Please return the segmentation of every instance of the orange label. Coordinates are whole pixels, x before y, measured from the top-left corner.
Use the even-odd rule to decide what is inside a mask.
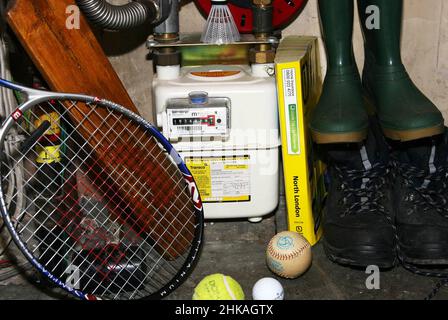
[[[224,77],[236,75],[240,73],[240,71],[205,71],[203,72],[191,72],[192,75],[202,77],[209,77],[213,78],[218,77]]]

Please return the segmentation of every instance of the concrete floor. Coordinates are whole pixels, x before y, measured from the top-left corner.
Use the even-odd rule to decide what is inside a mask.
[[[258,279],[268,276],[275,277],[269,270],[265,263],[265,252],[266,246],[270,239],[275,233],[286,229],[285,212],[283,200],[280,205],[275,215],[270,215],[260,223],[254,224],[244,220],[234,221],[207,222],[205,228],[205,237],[204,246],[198,264],[189,279],[166,299],[191,299],[194,287],[203,277],[211,273],[221,273],[232,276],[240,283],[248,300],[252,299],[251,292],[252,287]],[[313,248],[313,262],[311,268],[302,277],[292,280],[277,278],[285,288],[285,300],[310,300],[330,299],[341,300],[345,299],[370,300],[408,299],[415,300],[423,299],[435,286],[437,280],[412,274],[400,267],[380,274],[380,290],[368,290],[365,284],[368,274],[363,270],[356,270],[334,264],[326,258],[320,243]],[[62,299],[68,298],[65,294],[61,295],[34,285],[21,278],[17,278],[0,284],[0,299],[11,300],[23,299],[36,300]],[[448,299],[448,288],[444,287],[435,299]]]

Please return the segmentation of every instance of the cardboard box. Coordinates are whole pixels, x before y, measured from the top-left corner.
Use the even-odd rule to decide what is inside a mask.
[[[317,37],[299,36],[288,36],[282,40],[278,48],[275,61],[276,67],[276,81],[278,93],[278,101],[282,143],[282,154],[287,214],[288,230],[300,233],[313,245],[318,242],[322,234],[321,221],[323,205],[326,195],[325,175],[326,169],[324,164],[318,158],[313,147],[312,139],[308,127],[308,119],[311,111],[318,101],[322,88],[322,80],[319,59],[318,41]]]

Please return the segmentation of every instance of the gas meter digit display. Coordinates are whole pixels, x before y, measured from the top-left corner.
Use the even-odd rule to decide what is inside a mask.
[[[212,108],[198,108],[190,109],[186,108],[176,109],[167,109],[169,128],[170,135],[183,136],[222,136],[228,134],[228,109],[225,107],[216,107]]]
[[[173,125],[203,125],[214,126],[216,122],[215,120],[216,118],[215,114],[210,116],[201,118],[174,118],[173,121]]]

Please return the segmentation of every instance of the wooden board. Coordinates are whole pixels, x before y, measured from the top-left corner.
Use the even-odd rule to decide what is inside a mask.
[[[75,4],[74,0],[13,0],[7,13],[7,20],[38,69],[53,91],[76,93],[82,93],[107,99],[122,105],[137,113],[136,108],[91,30],[89,23],[80,15],[80,29],[67,29],[66,23],[69,16],[66,12],[68,6]],[[142,226],[156,244],[156,248],[168,259],[174,259],[188,251],[189,244],[193,237],[194,226],[190,219],[194,216],[188,210],[180,219],[174,216],[173,207],[183,208],[187,195],[182,185],[172,186],[172,190],[161,195],[155,192],[155,205],[166,208],[157,213],[149,212],[144,204],[149,200],[143,195],[129,195],[128,191],[134,188],[132,179],[123,179],[122,184],[108,182],[109,178],[117,181],[118,177],[127,177],[123,172],[134,172],[144,184],[155,191],[159,190],[160,181],[170,181],[172,173],[157,170],[157,164],[163,167],[167,160],[166,154],[158,154],[155,161],[149,162],[141,159],[151,148],[150,144],[158,149],[154,140],[148,140],[145,148],[123,142],[123,137],[118,138],[109,130],[110,126],[103,122],[106,114],[91,115],[90,124],[84,121],[84,128],[79,131],[96,152],[94,162],[99,164],[97,177],[103,177],[101,181],[96,181],[96,185],[108,187],[104,194],[110,193],[111,183],[122,206],[131,203],[137,204],[130,210],[135,215],[133,219]],[[114,150],[127,150],[134,158],[124,163],[117,163],[117,159],[111,158],[110,146],[99,143],[104,135],[108,135],[110,140],[115,141]],[[85,105],[76,110],[72,109],[71,116],[73,122],[81,122],[90,109]],[[186,236],[178,237],[182,226],[188,225],[183,228]],[[120,133],[119,127],[129,125],[124,123],[117,125],[115,132]],[[117,167],[123,167],[122,174],[117,176]],[[135,132],[141,136],[145,132]]]
[[[32,59],[34,63],[52,90],[61,92],[82,93],[108,99],[124,106],[138,114],[138,111],[97,40],[85,18],[80,14],[80,29],[68,29],[66,24],[71,14],[66,12],[68,7],[75,4],[75,0],[12,0],[7,13],[7,21]]]

